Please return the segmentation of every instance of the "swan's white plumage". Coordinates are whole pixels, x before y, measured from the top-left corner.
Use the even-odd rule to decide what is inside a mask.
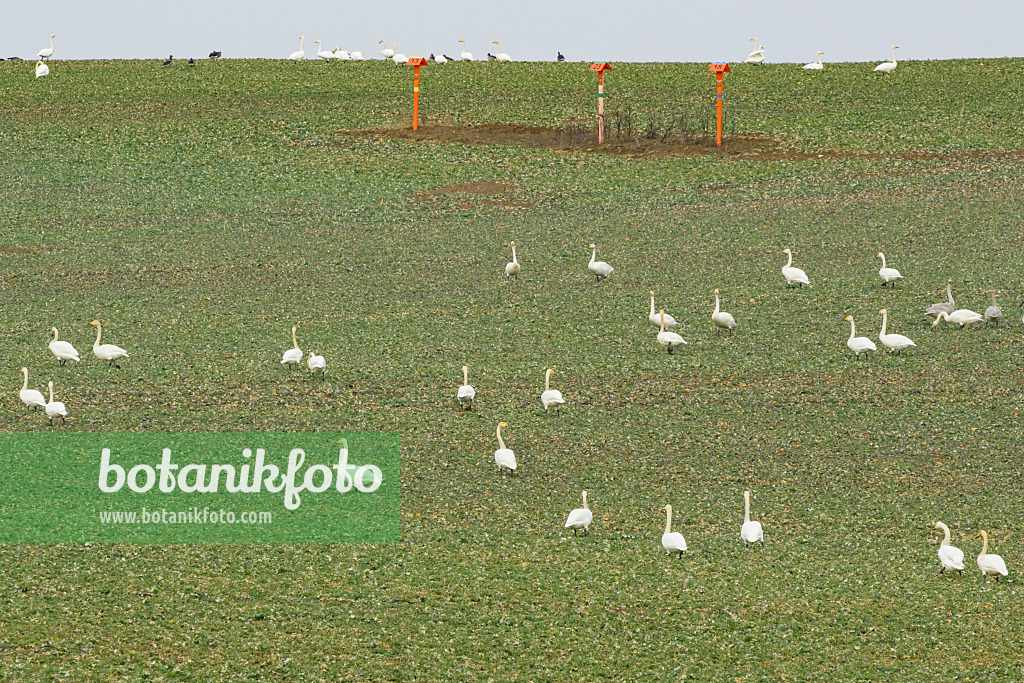
[[[878,251],[878,257],[882,259],[882,266],[878,272],[879,276],[883,281],[883,286],[887,285],[898,279],[902,279],[903,277],[897,269],[886,267],[886,262],[884,253]]]
[[[874,71],[889,74],[897,68],[897,62],[895,56],[895,51],[899,46],[893,44],[891,53],[892,55],[892,60],[888,62],[884,62],[877,65],[874,69]]]
[[[63,419],[67,417],[67,412],[64,402],[59,402],[54,400],[53,383],[51,380],[48,384],[50,399],[45,405],[45,410],[47,415],[51,422],[54,418],[59,417]]]
[[[517,279],[518,275],[521,271],[521,264],[517,261],[516,250],[516,245],[514,241],[510,243],[512,251],[512,261],[507,263],[505,267],[505,273],[507,277],[513,278]]]
[[[541,395],[540,399],[545,411],[553,407],[558,411],[565,402],[560,391],[550,388],[550,376],[554,373],[554,369],[547,369],[545,376],[545,390]]]
[[[662,547],[670,554],[677,551],[680,555],[687,550],[687,545],[685,539],[681,533],[671,531],[672,513],[672,508],[670,504],[665,506],[667,517],[665,531],[662,537]]]
[[[37,61],[35,72],[35,77],[39,78],[47,76],[50,72],[49,67],[41,61]]]
[[[1008,572],[1004,561],[1001,556],[987,553],[988,539],[987,533],[983,530],[977,535],[983,537],[983,548],[981,553],[977,558],[977,565],[982,572],[984,577],[995,576],[998,581],[998,576],[1007,576]]]
[[[307,369],[314,374],[319,372],[325,376],[326,364],[325,357],[314,352],[311,352],[307,359]]]
[[[666,331],[663,319],[660,326],[660,331],[657,336],[657,340],[660,345],[667,347],[668,353],[671,353],[674,347],[688,344],[678,333]],[[660,316],[665,313],[661,310],[659,313]]]
[[[944,533],[944,539],[940,542],[940,546],[937,553],[941,566],[940,573],[944,573],[945,569],[955,570],[962,572],[964,568],[964,554],[960,549],[950,545],[950,532],[947,526],[941,522],[935,522],[934,527]]]
[[[68,342],[59,340],[59,334],[57,328],[53,327],[51,329],[54,336],[48,347],[56,358],[60,360],[62,365],[69,360],[80,361],[80,356],[76,349]]]
[[[466,45],[465,40],[459,40],[460,44],[462,45],[462,49],[458,58],[463,61],[473,61],[473,56],[471,52],[466,51]]]
[[[803,285],[810,285],[807,275],[803,270],[792,266],[792,251],[788,248],[783,251],[788,255],[788,262],[781,270],[782,274],[787,282],[787,288],[796,284]]]
[[[288,59],[295,61],[299,61],[303,60],[305,55],[303,46],[304,44],[304,36],[300,36],[300,49],[290,55]]]
[[[744,491],[744,522],[741,528],[741,537],[745,543],[752,543],[761,542],[763,545],[763,530],[760,522],[750,520],[750,491]]]
[[[729,313],[720,311],[719,289],[714,289],[715,299],[715,307],[711,317],[714,325],[717,329],[727,329],[731,334],[737,325],[733,316]]]
[[[386,41],[382,39],[378,43],[378,45],[383,44],[384,46],[380,51],[384,59],[389,59],[393,57],[395,53],[394,49],[387,47]]]
[[[510,56],[506,53],[500,52],[500,45],[498,41],[493,41],[493,44],[496,45],[496,61],[503,62],[511,62],[512,60]]]
[[[501,429],[508,426],[507,423],[501,422],[497,428],[497,440],[499,444],[499,448],[494,452],[494,461],[498,467],[499,474],[506,469],[511,472],[515,472],[517,468],[517,463],[515,455],[513,451],[506,447],[501,435]]]
[[[915,343],[904,335],[896,334],[886,334],[887,322],[887,309],[882,309],[878,312],[883,315],[883,322],[879,337],[880,342],[888,349],[890,353],[895,352],[899,353],[906,348],[916,347]]]
[[[850,322],[851,328],[850,336],[847,342],[847,346],[859,357],[860,353],[865,353],[869,351],[876,351],[878,347],[868,338],[863,336],[859,337],[855,336],[855,324],[852,316],[846,316],[846,320]]]
[[[464,410],[471,410],[473,401],[476,393],[474,388],[468,382],[468,366],[463,366],[464,382],[459,388],[457,392],[457,399]]]
[[[46,59],[51,57],[54,53],[54,45],[53,40],[55,37],[54,33],[51,37],[51,42],[50,47],[42,49],[37,53],[37,57],[41,59]]]
[[[596,247],[593,243],[587,247],[592,249],[592,257],[588,265],[588,270],[595,275],[598,281],[599,281],[608,277],[614,272],[614,268],[605,262],[601,261],[596,261]]]
[[[361,51],[352,51],[350,54],[350,59],[354,61],[363,61],[366,59]]]
[[[586,533],[593,520],[593,516],[592,511],[588,507],[586,491],[582,491],[583,506],[580,508],[573,509],[569,514],[564,524],[564,528],[573,528],[574,534],[578,530],[582,530]]]
[[[303,354],[298,345],[296,335],[297,325],[292,327],[293,347],[285,351],[282,357],[281,364],[295,366],[301,362]]]
[[[122,348],[112,344],[101,344],[102,327],[98,320],[94,320],[89,324],[97,326],[97,337],[94,343],[93,349],[95,357],[100,360],[108,361],[108,363],[114,364],[118,360],[122,358],[129,359],[129,354]]]
[[[650,304],[649,321],[657,327],[661,328],[661,314],[655,309],[655,297],[653,289],[650,293]],[[680,325],[670,314],[664,313],[664,321],[666,329],[671,329]]]
[[[817,60],[818,61],[806,64],[802,68],[805,70],[823,70],[823,65],[821,61],[821,55],[824,54],[822,51],[817,51]]]
[[[756,37],[751,39],[754,43],[755,50],[749,54],[746,60],[747,63],[756,64],[761,64],[764,60],[764,49],[763,45],[759,47]]]
[[[28,382],[28,369],[24,367],[20,369],[24,377],[23,386],[19,393],[19,399],[29,408],[36,406],[45,408],[46,402],[42,393],[37,390],[27,388]]]
[[[947,285],[946,289],[947,297],[947,302],[933,304],[928,307],[925,313],[930,317],[937,318],[940,312],[952,313],[956,308],[954,300],[951,291],[951,279],[947,279]]]
[[[967,309],[959,309],[952,313],[940,312],[932,323],[933,328],[943,319],[950,324],[954,324],[958,325],[962,328],[968,325],[983,322],[984,318],[981,314]]]

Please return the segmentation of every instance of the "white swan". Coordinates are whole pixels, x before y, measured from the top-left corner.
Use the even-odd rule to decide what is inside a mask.
[[[449,60],[442,54],[443,55],[440,55],[436,56],[434,60],[436,64],[441,64],[439,65],[447,64]]]
[[[541,395],[540,399],[545,411],[552,407],[559,413],[560,408],[565,402],[560,391],[556,390],[550,388],[550,378],[555,370],[550,368],[546,370],[545,379],[545,386],[544,391]]]
[[[64,403],[55,401],[54,399],[53,384],[51,380],[48,384],[49,392],[49,402],[45,404],[45,410],[51,425],[55,417],[61,417],[62,424],[66,422],[67,411]]]
[[[729,331],[730,336],[737,325],[732,315],[726,312],[720,312],[719,289],[714,289],[715,299],[715,308],[712,314],[712,320],[717,330],[725,329]]]
[[[41,61],[37,61],[36,66],[35,73],[35,77],[39,78],[47,76],[50,72],[49,67]]]
[[[408,58],[402,53],[397,53],[397,51],[393,50],[395,53],[391,58],[394,64],[401,66],[406,65]],[[391,46],[395,47],[394,42]]]
[[[788,255],[788,260],[786,265],[782,268],[781,272],[787,282],[787,288],[799,283],[801,287],[805,284],[810,286],[808,278],[805,272],[801,269],[792,267],[792,261],[793,259],[791,249],[787,248],[783,252]]]
[[[504,422],[500,422],[497,428],[497,437],[499,448],[494,454],[494,461],[498,468],[499,476],[505,469],[509,470],[510,474],[514,474],[517,469],[517,463],[514,452],[510,449],[506,447],[501,434],[501,429],[509,425]]]
[[[1008,572],[1003,558],[999,555],[987,553],[988,539],[987,533],[982,529],[976,537],[983,537],[983,548],[981,553],[977,558],[977,564],[986,580],[988,576],[995,576],[997,581],[1000,576],[1007,576]]]
[[[340,61],[348,61],[352,59],[351,54],[347,51],[342,50],[337,47],[330,53],[332,59]]]
[[[55,37],[54,33],[51,37],[50,47],[42,49],[37,53],[37,57],[41,59],[48,59],[53,55],[54,51],[54,44],[53,40]]]
[[[926,315],[933,318],[937,318],[939,313],[943,311],[951,313],[956,309],[954,300],[951,291],[951,278],[947,280],[946,292],[947,296],[947,302],[941,303],[936,303],[929,306],[926,310]]]
[[[940,560],[940,574],[944,573],[946,569],[955,570],[962,574],[964,567],[963,561],[964,557],[964,553],[959,549],[950,544],[950,532],[947,526],[941,522],[934,522],[934,528],[944,533],[944,537],[940,544],[937,555]]]
[[[379,45],[383,44],[384,46],[380,51],[384,59],[389,59],[393,57],[395,53],[394,49],[387,47],[386,41],[382,39],[378,42],[378,46]]]
[[[650,306],[649,321],[660,329],[662,314],[655,310],[655,295],[653,290],[650,290],[650,297],[651,301]],[[671,329],[677,327],[680,325],[670,314],[663,313],[665,329]]]
[[[290,55],[288,59],[295,61],[300,61],[304,59],[305,55],[303,46],[304,44],[304,36],[300,36],[300,49]]]
[[[496,46],[496,60],[500,62],[512,62],[511,57],[506,53],[500,52],[500,45],[498,41],[492,41]]]
[[[759,521],[750,521],[750,491],[744,491],[744,522],[741,528],[741,538],[744,540],[745,546],[750,543],[760,542],[764,546],[763,531],[762,526]]]
[[[887,318],[887,309],[882,309],[878,312],[883,315],[883,321],[881,330],[879,334],[879,339],[882,344],[888,348],[890,353],[895,352],[900,355],[903,349],[917,346],[914,342],[905,336],[897,334],[886,334]]]
[[[673,348],[677,346],[686,345],[687,343],[680,335],[674,332],[665,331],[665,324],[663,318],[660,327],[660,331],[657,337],[658,343],[667,348],[669,354],[671,354]],[[659,311],[660,316],[664,315],[664,311]]]
[[[292,329],[293,343],[293,347],[285,351],[283,354],[281,362],[282,365],[289,365],[293,367],[297,366],[302,360],[303,354],[297,343],[296,335],[297,325],[294,325]]]
[[[866,353],[869,351],[876,351],[877,347],[868,337],[855,337],[855,325],[852,316],[847,315],[845,319],[851,323],[851,331],[849,339],[847,341],[847,346],[859,357],[861,353]]]
[[[592,511],[588,507],[586,491],[582,491],[582,497],[583,501],[582,508],[573,509],[569,514],[564,524],[564,528],[572,528],[575,536],[578,530],[582,529],[585,536],[588,532],[588,529],[593,520],[593,516]]]
[[[22,366],[21,371],[24,377],[23,386],[19,393],[19,398],[26,406],[30,408],[34,406],[45,407],[46,403],[43,394],[37,390],[33,389],[28,389],[28,369]]]
[[[884,253],[878,252],[877,256],[882,259],[882,266],[878,272],[879,275],[883,282],[881,286],[885,286],[891,283],[895,286],[895,281],[904,278],[897,269],[886,267],[886,262]]]
[[[879,71],[885,74],[890,74],[896,71],[896,50],[899,49],[899,45],[893,45],[893,61],[883,61],[878,67],[874,68],[874,71]]]
[[[764,46],[758,46],[758,44],[756,37],[751,39],[754,43],[755,50],[749,54],[746,60],[747,63],[756,64],[761,64],[764,60]]]
[[[823,70],[823,65],[821,59],[821,55],[825,54],[821,51],[817,51],[817,60],[818,61],[806,64],[802,68],[805,70]]]
[[[475,390],[468,382],[468,366],[462,366],[464,378],[464,383],[459,388],[457,392],[457,399],[464,410],[472,410],[472,404],[476,394]]]
[[[686,541],[681,533],[671,531],[672,515],[672,509],[671,505],[666,505],[665,508],[667,517],[665,531],[662,537],[662,546],[667,551],[670,556],[674,552],[679,553],[679,558],[687,548]]]
[[[108,364],[118,368],[117,361],[122,358],[128,359],[129,355],[125,350],[115,345],[109,344],[101,344],[102,326],[98,320],[94,320],[89,324],[97,326],[97,337],[93,347],[94,354],[97,359],[108,361]]]
[[[588,265],[588,270],[595,275],[598,282],[610,276],[615,270],[605,262],[601,261],[596,261],[596,245],[592,243],[587,247],[592,249],[592,257]]]
[[[984,315],[986,322],[995,323],[997,327],[1002,318],[1002,313],[1001,309],[996,302],[996,293],[994,289],[991,293],[992,295],[992,305],[986,308]]]
[[[307,359],[307,368],[311,374],[314,374],[319,371],[324,379],[325,378],[326,364],[325,357],[321,355],[317,355],[315,352],[311,352]]]
[[[521,271],[521,264],[517,261],[515,241],[510,243],[512,251],[512,261],[506,264],[505,271],[506,276],[517,279],[518,275]]]
[[[332,52],[328,52],[323,50],[321,41],[317,40],[315,43],[318,47],[316,54],[317,58],[325,60],[330,60],[335,58],[335,54]]]
[[[350,59],[354,61],[363,61],[366,59],[362,51],[353,51],[349,53]]]
[[[459,57],[460,60],[465,61],[473,61],[473,55],[466,50],[466,40],[460,40],[462,47]]]
[[[944,311],[940,312],[933,322],[931,327],[935,327],[941,320],[945,320],[948,324],[957,324],[961,330],[967,325],[982,322],[984,321],[984,317],[979,313],[966,309],[959,309],[950,314]]]
[[[78,352],[69,342],[63,341],[59,341],[57,328],[52,327],[53,339],[48,346],[53,354],[59,361],[59,365],[64,366],[68,360],[80,361],[80,357]]]

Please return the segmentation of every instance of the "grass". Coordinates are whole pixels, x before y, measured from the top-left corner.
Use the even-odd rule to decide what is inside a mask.
[[[505,147],[434,145],[339,136],[336,131],[405,123],[411,76],[387,64],[296,64],[254,60],[161,69],[158,62],[54,62],[51,76],[35,82],[28,65],[0,64],[0,224],[2,431],[50,430],[16,400],[22,364],[39,386],[51,378],[70,412],[67,431],[366,430],[402,432],[402,544],[384,546],[8,545],[0,558],[0,648],[8,678],[496,680],[1020,680],[1022,671],[1020,422],[1021,173],[1018,157],[990,153],[1023,147],[1016,114],[1024,86],[1019,60],[907,62],[886,79],[862,65],[830,65],[813,76],[787,65],[735,69],[725,85],[731,125],[810,150],[880,153],[803,161],[708,157],[656,161]],[[458,123],[558,123],[591,114],[594,85],[583,64],[456,65],[425,68],[423,112]],[[623,65],[609,76],[610,106],[629,100],[642,112],[697,105],[714,87],[705,65]],[[1008,321],[1001,329],[931,329],[923,307],[940,300],[949,276],[959,305],[983,311],[987,289],[997,288]],[[120,373],[91,359],[60,369],[46,348],[51,325],[87,355],[96,318],[104,322],[104,338],[133,354]],[[855,360],[844,345],[851,313],[861,333],[875,338],[886,306],[892,328],[919,343],[909,355]],[[301,347],[327,356],[327,381],[284,371],[278,361],[296,321]],[[968,557],[964,577],[938,577],[932,521],[945,520]],[[690,345],[668,357],[645,316],[652,287]],[[984,584],[973,563],[981,527],[1010,567],[1010,581]],[[500,480],[493,470],[494,428],[503,419],[523,476]],[[504,196],[442,194],[417,202],[412,194],[477,179],[507,181]],[[745,487],[765,528],[766,547],[744,549],[738,538]],[[589,537],[574,538],[560,526],[586,488],[596,518]],[[667,502],[691,550],[669,561],[659,546]],[[537,403],[546,366],[569,402],[563,417],[545,416]],[[715,335],[709,322],[715,287],[740,326],[733,337]],[[787,245],[815,286],[787,291],[779,271]],[[585,270],[591,240],[617,272],[598,286]],[[459,414],[454,396],[467,362],[478,410]],[[906,278],[893,290],[878,287],[879,249]],[[517,283],[501,277],[513,238],[525,271]]]

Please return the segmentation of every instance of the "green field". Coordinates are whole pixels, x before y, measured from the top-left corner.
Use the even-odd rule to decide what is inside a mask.
[[[443,145],[341,135],[339,131],[407,125],[412,75],[389,64],[239,60],[162,70],[158,61],[53,62],[49,78],[34,80],[30,64],[0,63],[0,366],[2,431],[396,431],[402,434],[402,543],[394,545],[9,545],[0,547],[0,676],[7,679],[308,680],[1020,681],[1024,676],[1024,614],[1017,570],[1024,563],[1020,419],[1024,225],[1023,59],[905,62],[888,78],[864,64],[831,65],[812,75],[792,65],[737,66],[725,81],[729,130],[765,136],[824,157],[767,161],[732,154],[665,160],[500,146]],[[447,123],[559,125],[593,114],[595,83],[585,64],[477,64],[424,69],[422,113]],[[608,77],[609,104],[653,116],[707,105],[715,82],[704,65],[621,64]],[[1001,328],[931,326],[923,308],[942,299],[948,276],[959,306],[982,312],[996,288],[1006,319]],[[918,342],[908,354],[856,361],[845,345],[850,314],[861,333],[876,339],[885,306],[891,329]],[[23,365],[36,389],[52,378],[71,415],[66,427],[52,427],[18,400]],[[646,318],[651,288],[690,344],[668,357]],[[945,521],[967,556],[964,576],[939,576],[933,521]],[[326,381],[280,367],[295,322],[300,346],[327,357]],[[975,565],[983,528],[1010,568],[1009,580],[985,583]],[[93,319],[104,321],[104,339],[132,353],[119,372],[92,358]],[[589,536],[576,538],[560,527],[586,488],[596,517]],[[46,347],[51,325],[83,353],[83,363],[60,369]],[[747,550],[739,539],[744,488],[768,543]],[[522,476],[498,478],[492,460],[500,420]],[[690,549],[670,561],[660,546],[667,502]],[[545,415],[538,402],[547,366],[568,402],[563,416]],[[740,326],[733,337],[715,334],[709,321],[716,287]],[[788,246],[814,287],[788,290],[779,272]],[[465,363],[477,392],[476,411],[461,414],[454,399]],[[424,193],[469,181],[502,181],[502,194]],[[616,273],[600,285],[586,271],[591,241]],[[906,278],[893,289],[879,287],[879,250]],[[502,274],[511,239],[518,243],[523,276],[511,283]]]

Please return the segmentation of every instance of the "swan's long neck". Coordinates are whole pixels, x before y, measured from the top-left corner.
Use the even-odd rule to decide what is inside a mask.
[[[892,63],[895,65],[897,63],[895,57],[895,47],[893,47],[891,51],[892,59]]]
[[[987,553],[988,538],[986,532],[982,531],[981,534],[983,538],[983,547],[981,555],[986,555]]]
[[[821,52],[819,52],[817,61],[820,66],[822,63]]]
[[[28,378],[28,373],[27,368],[23,368],[23,374],[24,378],[22,391],[23,391],[27,390]]]
[[[506,447],[501,435],[501,427],[500,424],[497,428],[497,440],[499,444],[500,449],[505,449]]]
[[[671,533],[672,510],[670,505],[666,505],[666,513],[667,517],[666,521],[665,534]]]
[[[792,252],[788,252],[788,260],[786,266],[787,268],[792,266]]]
[[[545,392],[550,390],[550,377],[552,373],[552,369],[548,369],[545,376]]]
[[[587,495],[585,491],[582,493],[583,505],[583,509],[590,509],[588,508],[587,499]]]
[[[500,43],[497,41],[493,42],[496,46],[496,53],[500,53]]]
[[[592,257],[590,261],[590,265],[594,263],[596,259],[596,246],[595,246],[592,251]]]
[[[304,50],[303,49],[304,43],[304,37],[303,37],[301,38],[300,39],[300,51]]]
[[[996,306],[996,295],[994,290],[992,293],[992,306]]]
[[[716,291],[715,296],[715,308],[713,314],[718,314],[720,311],[720,304],[719,295]]]
[[[879,252],[881,253],[879,254],[882,260],[882,267],[883,269],[886,268],[886,262],[884,254],[884,253]]]
[[[52,381],[48,383],[49,395],[49,402],[52,403],[54,402],[53,386],[53,382]]]
[[[96,340],[94,344],[94,348],[100,346],[101,337],[102,331],[101,323],[97,323],[97,336]]]
[[[882,316],[883,314],[883,324],[881,329],[880,336],[886,336],[887,315],[887,311],[883,311]]]
[[[464,385],[468,385],[468,366],[463,366],[464,381]]]
[[[656,312],[655,307],[655,298],[653,292],[651,295],[651,299],[650,314],[651,316],[655,315]]]
[[[52,328],[53,334],[53,340],[51,341],[55,342],[58,341],[59,335],[57,328]],[[994,292],[993,294],[993,306],[994,304]]]
[[[954,305],[954,301],[951,292],[951,284],[948,280],[947,283],[947,287],[946,289],[948,302],[950,305]]]
[[[850,316],[851,331],[849,339],[851,341],[854,339],[855,335],[855,325],[853,320]]]
[[[517,263],[516,248],[515,243],[511,244],[513,260],[512,258],[513,263]]]
[[[294,325],[292,330],[293,342],[293,348],[298,349],[299,347],[297,343],[296,332],[296,328]]]
[[[665,332],[665,328],[664,313],[662,310],[660,313],[660,332],[664,333]]]
[[[944,537],[939,546],[945,546],[950,544],[950,532],[947,526],[943,523],[939,523],[939,527],[944,533]]]
[[[750,505],[749,492],[745,492],[744,497],[745,502],[744,511],[744,523],[748,523],[750,520]]]

